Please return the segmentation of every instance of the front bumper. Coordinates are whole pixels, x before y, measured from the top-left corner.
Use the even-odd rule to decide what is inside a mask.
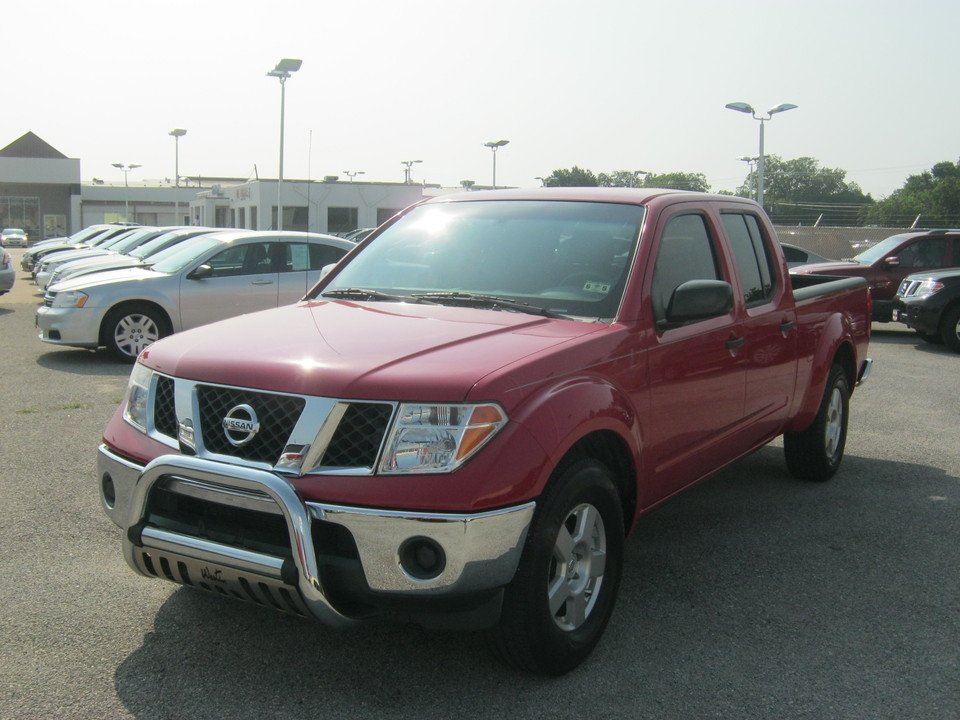
[[[942,311],[942,307],[931,301],[929,297],[912,299],[908,298],[897,298],[894,303],[893,316],[894,320],[905,324],[909,327],[924,335],[938,335]]]
[[[378,597],[389,607],[401,601],[408,609],[420,602],[442,608],[442,602],[484,597],[508,584],[515,573],[535,506],[532,502],[500,510],[468,514],[380,510],[303,501],[289,480],[273,472],[180,455],[163,455],[144,467],[119,456],[103,445],[97,456],[103,506],[113,521],[125,531],[123,547],[126,560],[137,572],[275,607],[280,610],[314,617],[331,626],[349,624],[367,612],[357,612],[338,582],[342,575],[331,571],[321,559],[328,554],[321,526],[350,534],[362,572],[366,605],[377,609]],[[155,493],[191,499],[220,511],[271,520],[285,525],[286,552],[268,552],[234,540],[251,532],[248,528],[234,528],[233,539],[207,531],[196,532],[153,521],[151,505]],[[419,547],[439,562],[415,567]]]
[[[35,323],[39,331],[39,337],[42,341],[54,344],[86,348],[95,348],[99,346],[99,327],[102,316],[100,311],[93,308],[59,308],[42,305],[36,310]]]

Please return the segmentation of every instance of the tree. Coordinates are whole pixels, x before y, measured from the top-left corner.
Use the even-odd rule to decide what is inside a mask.
[[[551,187],[593,187],[598,186],[598,180],[596,176],[593,172],[574,166],[569,169],[558,169],[553,171],[544,181],[544,186]]]
[[[811,157],[801,157],[786,161],[775,155],[764,157],[764,204],[775,221],[784,224],[805,224],[848,225],[855,224],[862,206],[873,203],[872,196],[864,193],[856,182],[846,182],[846,170],[821,167],[818,161]],[[736,194],[746,197],[756,197],[757,174],[754,169]]]
[[[710,186],[704,173],[670,172],[661,174],[649,173],[644,177],[642,187],[653,188],[665,188],[705,192],[709,192]]]
[[[638,177],[639,172],[620,170],[609,173],[601,173],[597,176],[598,184],[603,187],[641,187],[643,183],[642,177]]]
[[[946,161],[935,164],[931,170],[909,176],[903,186],[888,197],[862,210],[861,217],[863,223],[891,227],[911,226],[915,221],[917,227],[955,227],[960,225],[960,163]]]

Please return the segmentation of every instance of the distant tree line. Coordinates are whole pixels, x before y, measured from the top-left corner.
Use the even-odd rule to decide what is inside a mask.
[[[786,161],[775,154],[764,158],[764,204],[774,223],[786,225],[808,225],[843,226],[873,225],[888,227],[960,227],[960,162],[939,162],[929,171],[909,176],[903,186],[888,197],[878,201],[863,191],[856,182],[847,181],[845,170],[822,167],[816,159],[807,156]],[[647,173],[622,170],[596,174],[589,170],[574,166],[568,169],[557,169],[544,179],[544,185],[550,187],[625,187],[666,188],[710,192],[710,186],[704,174],[687,172]],[[732,195],[756,198],[757,170],[752,168],[744,183]]]

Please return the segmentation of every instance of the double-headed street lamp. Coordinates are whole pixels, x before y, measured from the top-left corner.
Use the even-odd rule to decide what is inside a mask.
[[[758,160],[758,156],[744,156],[740,156],[736,159],[748,163],[748,183],[753,173],[753,169],[754,165]]]
[[[492,141],[484,143],[484,146],[490,148],[493,154],[493,163],[492,188],[495,190],[497,186],[496,183],[496,151],[510,142],[511,141],[502,139],[498,141]]]
[[[405,166],[404,175],[404,184],[412,184],[411,175],[411,169],[412,165],[422,163],[422,160],[408,160],[406,161],[401,161],[401,164]]]
[[[284,122],[285,100],[285,83],[292,73],[298,71],[302,64],[302,60],[285,58],[280,60],[274,69],[266,74],[271,77],[276,77],[280,80],[281,90],[280,131],[279,162],[278,187],[277,214],[277,230],[283,230],[283,205],[282,196],[284,149]]]
[[[759,143],[759,150],[757,158],[757,201],[762,207],[764,200],[764,121],[770,120],[774,114],[797,108],[798,106],[786,103],[776,106],[768,110],[766,116],[758,116],[751,105],[742,102],[726,103],[725,108],[752,115],[752,117],[760,122]]]
[[[125,197],[125,221],[129,221],[128,175],[129,171],[141,167],[141,165],[133,163],[128,164],[120,163],[112,163],[112,166],[119,169],[124,173],[125,191],[124,195]]]
[[[353,171],[343,170],[344,174],[350,178],[350,182],[353,182],[354,176],[361,174],[365,174],[365,171]]]

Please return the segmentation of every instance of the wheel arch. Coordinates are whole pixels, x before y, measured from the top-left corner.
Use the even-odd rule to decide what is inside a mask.
[[[117,311],[126,308],[142,308],[156,311],[159,315],[159,319],[164,325],[163,330],[167,334],[173,334],[173,323],[169,313],[163,306],[155,301],[147,299],[132,299],[125,299],[114,304],[105,311],[101,317],[98,342],[102,345],[108,345],[109,341],[107,325],[110,317]]]
[[[584,436],[568,449],[555,468],[551,476],[551,481],[560,476],[566,468],[582,459],[593,459],[602,463],[610,470],[613,482],[620,497],[623,514],[623,526],[628,533],[632,528],[637,514],[638,492],[636,479],[637,471],[631,451],[621,435],[609,430],[599,430]]]

